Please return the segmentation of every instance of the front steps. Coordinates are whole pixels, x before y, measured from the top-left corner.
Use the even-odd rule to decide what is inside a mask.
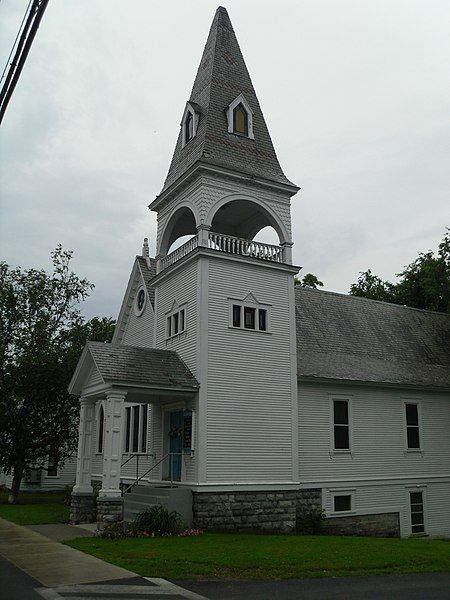
[[[130,491],[124,494],[123,501],[123,517],[125,522],[131,522],[142,511],[153,506],[161,505],[170,511],[178,511],[188,526],[191,526],[193,521],[192,506],[193,502],[191,490],[183,487],[159,487],[144,485],[138,485],[133,487]]]

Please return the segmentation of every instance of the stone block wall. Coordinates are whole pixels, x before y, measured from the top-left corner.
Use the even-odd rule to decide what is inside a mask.
[[[363,536],[386,537],[400,537],[400,521],[398,512],[389,513],[360,515],[355,515],[343,517],[333,517],[325,519],[322,525],[322,532],[326,535],[348,535]]]
[[[219,530],[277,532],[289,533],[295,530],[297,491],[261,491],[255,492],[237,491],[235,492],[193,492],[193,506],[194,522],[197,527],[210,530]]]
[[[123,502],[122,498],[112,499],[107,499],[97,498],[97,524],[99,529],[106,524],[110,524],[115,522],[122,521],[123,517]]]
[[[93,494],[88,494],[84,495],[72,495],[70,510],[70,524],[90,523],[95,522],[96,513],[95,498]]]

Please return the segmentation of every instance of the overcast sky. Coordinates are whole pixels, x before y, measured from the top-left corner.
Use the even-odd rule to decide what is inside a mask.
[[[422,250],[436,249],[450,220],[449,184],[450,174],[450,3],[446,0],[229,0],[226,4],[282,166],[288,178],[303,188],[293,199],[294,263],[317,275],[328,289],[346,293],[361,271],[369,268],[384,278],[391,279]],[[75,252],[74,269],[97,285],[83,309],[86,315],[117,315],[135,254],[140,252],[143,236],[148,236],[154,253],[156,215],[146,208],[161,190],[176,141],[181,115],[188,98],[217,3],[210,0],[128,0],[51,0],[4,120],[1,135],[1,258],[12,265],[50,268],[49,253],[60,242]],[[3,67],[29,0],[3,0],[0,5],[0,60]]]

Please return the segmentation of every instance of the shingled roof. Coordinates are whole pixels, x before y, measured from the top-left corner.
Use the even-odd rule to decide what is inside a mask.
[[[87,342],[87,348],[91,355],[98,370],[104,381],[119,382],[130,384],[141,385],[162,389],[175,389],[187,391],[196,391],[199,386],[194,376],[176,352],[167,350],[161,350],[98,342]]]
[[[450,388],[450,315],[417,309],[319,290],[296,287],[296,318],[298,374],[300,378],[314,378],[375,383],[384,383],[435,388]]]
[[[182,132],[180,132],[172,160],[162,192],[166,191],[176,180],[198,161],[240,172],[282,184],[294,185],[285,176],[280,166],[255,92],[227,12],[225,8],[219,7],[216,11],[190,97],[190,102],[195,104],[200,114],[196,136],[182,148]],[[228,133],[226,110],[233,100],[242,93],[253,111],[254,140]]]

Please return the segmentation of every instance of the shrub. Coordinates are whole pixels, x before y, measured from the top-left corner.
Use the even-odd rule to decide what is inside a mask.
[[[158,536],[165,536],[179,534],[183,529],[183,523],[181,515],[175,511],[168,511],[164,506],[154,506],[139,513],[131,525],[130,529],[133,535]]]
[[[95,535],[105,539],[120,539],[131,535],[131,533],[123,522],[114,522],[104,526],[103,529],[96,532]]]
[[[309,510],[302,512],[299,516],[297,520],[297,532],[304,534],[311,534],[316,535],[320,534],[322,527],[323,520],[325,519],[325,511],[321,508],[313,508]]]

